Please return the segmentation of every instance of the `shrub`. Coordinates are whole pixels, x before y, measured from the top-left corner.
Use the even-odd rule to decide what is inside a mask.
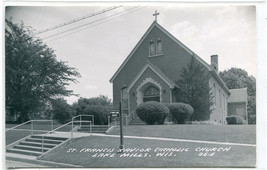
[[[139,118],[147,124],[151,125],[156,124],[163,124],[166,117],[169,113],[169,109],[163,104],[158,102],[150,101],[151,102],[146,102],[141,104],[137,107],[136,112]]]
[[[233,115],[234,116],[230,116],[226,117],[226,120],[228,124],[245,124],[246,122],[242,117]]]
[[[94,117],[94,124],[99,125],[109,124],[108,123],[109,107],[105,106],[97,105],[90,105],[92,106],[87,106],[84,110],[83,114],[89,115],[93,115]],[[88,120],[91,120],[91,118],[89,119],[88,117]]]
[[[170,112],[171,115],[174,120],[174,122],[179,124],[183,124],[191,118],[189,117],[193,114],[194,110],[189,104],[181,103],[166,103],[165,105],[169,108]]]

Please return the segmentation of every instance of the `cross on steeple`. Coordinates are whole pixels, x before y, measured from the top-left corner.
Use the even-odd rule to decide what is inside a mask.
[[[157,15],[159,15],[159,13],[157,13],[157,9],[153,15],[154,17],[155,15],[155,20],[157,23]]]

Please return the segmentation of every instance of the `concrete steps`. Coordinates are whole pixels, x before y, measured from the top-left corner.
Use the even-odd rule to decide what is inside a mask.
[[[110,128],[106,125],[96,125],[92,126],[91,132],[94,133],[106,133],[106,131]],[[76,131],[81,132],[88,132],[89,134],[90,130],[90,127],[86,127],[88,126],[84,127],[82,126],[81,128]]]
[[[16,146],[15,144],[12,148],[8,148],[6,151],[10,153],[22,154],[26,155],[35,156],[39,156],[43,154],[53,148],[65,141],[69,139],[68,138],[62,137],[58,137],[48,136],[44,137],[44,140],[42,140],[42,136],[34,135],[29,136],[31,137],[24,139],[26,140],[19,142]],[[43,149],[42,147],[43,144]]]
[[[130,123],[128,124],[131,125],[145,125],[147,124],[138,118],[135,119],[132,119]]]

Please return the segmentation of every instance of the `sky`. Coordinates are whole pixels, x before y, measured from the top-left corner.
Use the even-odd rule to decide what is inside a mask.
[[[156,10],[160,13],[157,22],[173,35],[209,64],[210,64],[210,56],[216,54],[219,56],[219,71],[227,70],[233,67],[241,68],[247,71],[249,75],[256,77],[256,15],[255,6],[211,5],[185,5],[170,3],[164,4],[151,4],[147,6],[134,6],[127,4],[105,13],[56,29],[37,35],[50,47],[54,49],[57,56],[58,60],[67,61],[69,66],[77,68],[82,77],[78,79],[79,83],[70,85],[69,89],[73,90],[79,97],[72,96],[65,99],[71,104],[76,101],[80,97],[88,98],[103,95],[107,96],[112,100],[112,85],[109,81],[110,79],[135,46],[154,20],[153,14]],[[5,17],[16,23],[23,21],[25,26],[31,26],[34,30],[39,31],[45,29],[94,13],[104,10],[119,4],[92,6],[78,6],[75,3],[74,6],[11,6],[6,8]]]

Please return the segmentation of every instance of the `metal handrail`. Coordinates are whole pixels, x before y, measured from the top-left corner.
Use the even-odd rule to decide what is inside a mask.
[[[94,125],[94,115],[85,115],[79,114],[81,115],[78,115],[72,118],[72,122],[75,118],[80,117],[80,121],[82,121],[82,116],[92,117],[92,125]]]
[[[5,132],[12,130],[13,130],[18,127],[19,127],[28,123],[31,123],[31,134],[32,134],[34,133],[32,132],[37,130],[33,130],[33,122],[49,122],[47,121],[51,122],[51,130],[53,130],[53,120],[30,120],[28,121],[23,123],[8,129],[7,128]]]
[[[72,122],[69,122],[57,128],[50,131],[45,134],[40,135],[42,136],[42,152],[43,154],[44,144],[44,137],[51,133],[55,133],[55,131],[63,127],[68,125],[68,124],[72,123],[72,128],[70,132],[71,132],[71,139],[73,135],[73,122],[80,122],[81,124],[81,121],[71,121]],[[91,130],[92,126],[91,121],[82,121],[83,122],[89,122],[90,124],[90,136],[91,134]]]
[[[128,120],[127,122],[128,118],[129,118],[133,115],[134,111],[132,111],[129,115],[123,114],[123,115],[126,119],[126,126],[128,124]],[[125,115],[126,115],[126,116],[125,117]]]

